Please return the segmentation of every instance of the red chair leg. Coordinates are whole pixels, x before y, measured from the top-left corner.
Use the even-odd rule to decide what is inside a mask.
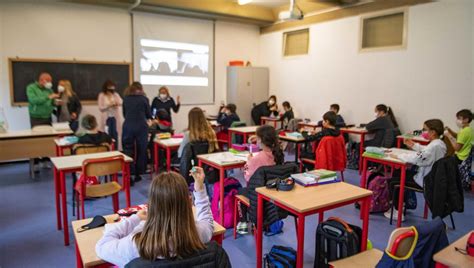
[[[300,162],[299,160],[300,163],[299,164],[300,168],[299,166],[300,169],[300,172],[303,172],[303,162],[300,158]]]
[[[80,200],[81,210],[81,219],[85,219],[85,210],[84,197],[81,193],[79,196]]]
[[[80,207],[79,196],[77,192],[74,192],[75,196],[76,196],[75,199],[76,213],[76,217],[79,221],[80,217],[80,213],[79,209]]]
[[[119,204],[118,193],[116,193],[112,195],[113,210],[115,214],[119,209]]]
[[[428,215],[428,206],[426,202],[425,201],[424,210],[423,218],[426,219],[427,219]]]
[[[234,224],[233,235],[235,241],[236,237],[237,232],[236,234],[237,222],[237,217],[239,201],[236,197],[234,204],[234,217],[233,222]]]

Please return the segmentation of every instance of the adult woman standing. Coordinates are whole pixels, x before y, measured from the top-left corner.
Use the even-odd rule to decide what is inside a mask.
[[[123,151],[130,156],[134,156],[134,162],[131,167],[131,173],[135,175],[133,182],[141,181],[141,175],[145,173],[147,158],[147,146],[148,128],[151,123],[152,115],[151,117],[149,101],[144,92],[142,84],[138,82],[133,82],[126,90],[124,94],[123,109],[124,119],[122,140],[123,146]]]
[[[57,87],[58,93],[60,97],[57,102],[58,106],[57,110],[57,114],[58,122],[69,122],[70,127],[72,131],[76,132],[78,128],[79,124],[78,123],[78,119],[82,109],[82,106],[79,99],[76,94],[73,90],[70,80],[60,80]]]
[[[166,111],[168,117],[166,121],[172,122],[171,115],[171,110],[173,110],[176,114],[179,110],[180,106],[180,96],[177,96],[176,103],[175,101],[170,95],[169,90],[166,86],[162,86],[159,90],[159,95],[153,99],[153,101],[151,107],[152,117],[156,117],[159,111],[162,110]]]
[[[271,95],[268,100],[254,106],[251,111],[252,120],[254,121],[255,125],[260,125],[260,123],[261,117],[274,115],[272,116],[278,116],[278,110],[277,99],[275,95]]]
[[[98,103],[99,109],[101,113],[101,117],[99,126],[99,130],[107,133],[115,140],[115,144],[116,148],[120,148],[117,145],[118,141],[118,137],[122,136],[121,135],[123,118],[122,120],[122,107],[123,101],[119,94],[116,91],[116,86],[114,82],[110,80],[106,80],[102,87],[102,91],[98,97]]]

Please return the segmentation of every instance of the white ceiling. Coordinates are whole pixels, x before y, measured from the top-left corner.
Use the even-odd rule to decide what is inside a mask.
[[[262,6],[272,8],[278,7],[290,3],[290,0],[254,0],[250,3],[249,4]],[[235,2],[239,1],[237,0],[233,1]]]

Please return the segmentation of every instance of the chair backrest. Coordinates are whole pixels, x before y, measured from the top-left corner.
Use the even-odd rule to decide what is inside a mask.
[[[197,165],[198,163],[197,156],[203,154],[207,154],[208,152],[209,146],[209,142],[205,141],[206,142],[191,142],[187,144],[184,146],[182,155],[180,161],[180,174],[190,183],[192,180],[191,176],[189,176],[189,172],[192,168],[192,164],[191,160],[194,160],[194,164]]]
[[[322,138],[317,147],[315,152],[316,158],[315,169],[324,169],[336,171],[342,171],[345,169],[347,160],[345,141],[343,135],[336,136],[338,137],[330,136],[326,136]]]
[[[107,143],[103,143],[99,145],[87,144],[75,144],[72,148],[72,154],[78,155],[96,153],[105,152],[110,151],[110,147],[111,145]]]
[[[87,159],[83,161],[82,167],[82,171],[85,177],[92,176],[102,176],[116,174],[120,172],[120,171],[124,172],[125,162],[123,155],[116,155],[118,156],[99,158]]]
[[[412,254],[415,246],[416,246],[416,239],[417,241],[416,232],[413,226],[411,227],[404,227],[395,229],[391,234],[387,246],[387,250],[393,255],[397,257],[407,257],[408,254]]]

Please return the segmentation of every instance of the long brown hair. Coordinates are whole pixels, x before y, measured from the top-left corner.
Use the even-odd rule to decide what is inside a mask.
[[[453,147],[446,136],[443,135],[444,131],[444,125],[442,121],[438,119],[432,119],[425,121],[424,124],[428,129],[428,130],[432,130],[436,132],[440,139],[445,143],[447,150],[446,156],[452,156],[455,152]]]
[[[124,96],[133,95],[145,95],[142,84],[139,82],[133,82],[130,86],[126,88],[124,92]]]
[[[263,144],[271,149],[276,165],[282,165],[284,162],[284,154],[280,144],[278,134],[274,127],[267,125],[263,125],[259,127],[258,127],[256,131],[256,135],[261,139],[262,144]]]
[[[143,230],[134,236],[134,240],[137,246],[140,257],[149,260],[155,260],[159,257],[169,259],[175,257],[186,258],[205,248],[199,237],[197,230],[191,203],[189,199],[189,193],[188,186],[184,178],[179,174],[175,172],[165,172],[154,176],[149,190],[149,194],[147,218]]]
[[[204,113],[201,108],[195,107],[189,111],[188,116],[188,125],[189,137],[191,142],[198,141],[206,141],[209,143],[209,147],[208,152],[211,153],[218,149],[218,144],[216,135],[214,131],[209,123],[206,119]]]
[[[398,123],[396,119],[392,108],[383,104],[380,104],[375,107],[376,111],[381,111],[388,115],[393,124],[395,128],[397,128],[399,127]]]

